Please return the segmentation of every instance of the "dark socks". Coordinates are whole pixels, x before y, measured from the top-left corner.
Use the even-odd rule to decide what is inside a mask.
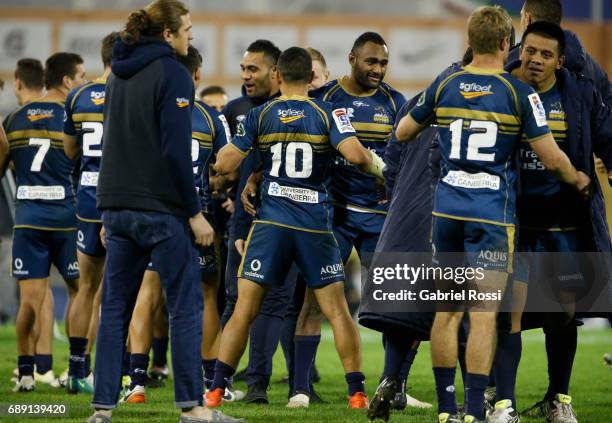
[[[51,354],[36,354],[35,357],[36,372],[40,374],[44,374],[51,370],[53,363],[53,359]]]
[[[85,352],[88,342],[87,338],[75,337],[69,337],[70,348],[69,371],[69,376],[74,377],[81,379],[86,377],[85,370]]]
[[[387,332],[383,334],[383,341],[385,350],[384,359],[384,366],[383,375],[396,378],[400,377],[402,365],[412,345],[412,340],[395,332]]]
[[[348,392],[349,396],[351,396],[358,392],[365,392],[365,375],[361,372],[353,372],[345,374],[345,379],[348,385]]]
[[[438,413],[448,413],[452,415],[457,413],[457,409],[455,397],[455,388],[454,384],[456,368],[434,367],[433,370],[435,380],[438,403]]]
[[[210,389],[214,380],[215,372],[216,359],[209,360],[202,358],[202,365],[204,377],[204,382],[206,389]]]
[[[19,377],[28,376],[33,376],[35,360],[34,356],[26,355],[18,356],[18,363]]]
[[[91,372],[91,354],[85,354],[85,370],[86,378]]]
[[[153,367],[163,367],[167,365],[167,355],[169,338],[167,337],[158,338],[153,336],[152,343],[152,350],[153,352],[152,357]]]
[[[283,323],[283,318],[281,318],[260,313],[251,326],[249,345],[249,360],[247,370],[246,379],[247,385],[251,386],[257,383],[268,385],[272,372],[272,359],[277,349],[279,342],[281,330]]]
[[[149,354],[131,354],[130,365],[130,374],[131,380],[130,389],[132,389],[137,385],[144,386],[146,385],[148,365],[149,365]]]
[[[553,399],[557,393],[568,394],[574,359],[577,347],[577,329],[573,321],[564,327],[546,331],[546,349],[548,360],[548,364],[549,386],[545,398],[549,400]]]
[[[513,408],[516,410],[517,407],[515,395],[515,388],[517,372],[521,356],[522,349],[521,332],[511,334],[507,333],[500,333],[499,335],[496,354],[493,367],[494,371],[496,391],[496,401],[507,399],[511,399]]]
[[[320,342],[321,336],[317,335],[318,336],[295,336],[294,342],[295,344],[295,356],[294,369],[293,391],[310,392],[310,374],[318,346]]]
[[[477,419],[484,420],[485,416],[484,405],[484,393],[489,380],[489,375],[484,375],[469,373],[467,373],[466,377],[465,392],[466,414],[473,416]]]
[[[280,343],[284,354],[287,367],[290,389],[293,385],[295,366],[295,343],[294,345],[295,329],[298,315],[291,315],[285,316],[281,331]]]
[[[130,356],[131,356],[130,352],[126,350],[123,354],[122,365],[122,376],[129,376],[130,372],[130,363],[131,361]]]
[[[401,365],[400,372],[400,378],[403,382],[404,384],[407,379],[411,368],[415,358],[418,351],[417,349],[411,349],[406,355]]]
[[[220,388],[224,390],[227,386],[229,381],[233,375],[235,373],[236,369],[225,363],[217,359],[215,366],[215,374],[214,379],[212,385],[210,389],[213,390]]]

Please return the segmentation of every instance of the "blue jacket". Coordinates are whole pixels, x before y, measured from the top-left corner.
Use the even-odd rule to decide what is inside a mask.
[[[566,43],[565,52],[565,61],[564,66],[571,71],[581,73],[587,77],[594,81],[596,88],[598,89],[606,104],[612,107],[612,85],[608,79],[608,76],[602,68],[585,50],[582,44],[576,34],[568,30],[564,30]],[[520,45],[516,45],[510,52],[509,57],[509,63],[515,62],[520,59]]]
[[[97,206],[100,210],[110,208],[147,210],[176,215],[187,218],[195,215],[201,211],[201,205],[195,187],[191,155],[192,117],[194,90],[192,79],[185,66],[178,62],[170,45],[159,39],[143,37],[137,42],[128,44],[117,39],[112,58],[112,73],[107,82],[104,109],[103,150],[97,190]]]
[[[593,81],[582,74],[570,71],[562,67],[557,73],[557,82],[562,98],[568,125],[568,139],[569,146],[568,157],[575,167],[589,175],[595,188],[594,194],[590,202],[591,227],[595,251],[602,252],[612,252],[612,245],[606,219],[604,197],[595,172],[593,154],[602,159],[607,169],[612,169],[612,110],[603,100]],[[520,66],[520,60],[507,64],[506,70],[511,71]]]

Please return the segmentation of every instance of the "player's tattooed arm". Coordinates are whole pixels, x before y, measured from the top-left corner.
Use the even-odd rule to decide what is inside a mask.
[[[262,180],[262,171],[258,171],[251,174],[247,180],[245,187],[241,194],[241,200],[243,204],[245,210],[250,216],[255,216],[256,212],[255,206],[252,202],[255,197],[257,193],[258,187]]]
[[[76,137],[64,133],[63,140],[64,152],[69,159],[74,161],[79,157],[81,153],[81,149],[79,145]]]
[[[9,161],[9,155],[10,151],[8,141],[3,127],[0,124],[0,179],[4,175]]]

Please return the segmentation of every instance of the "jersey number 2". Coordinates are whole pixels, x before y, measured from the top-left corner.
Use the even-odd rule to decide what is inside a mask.
[[[495,161],[495,152],[491,153],[482,153],[478,150],[482,148],[490,148],[495,146],[497,138],[498,127],[495,122],[487,121],[482,121],[472,120],[469,127],[469,129],[475,132],[469,135],[467,142],[467,160],[491,162]],[[463,119],[454,120],[450,125],[451,139],[451,149],[449,158],[457,160],[461,159],[460,155],[461,151],[461,138],[463,127]]]
[[[312,172],[313,151],[311,146],[309,143],[299,142],[290,142],[285,149],[285,171],[287,176],[293,178],[307,178],[311,176]],[[270,171],[270,175],[278,178],[282,160],[283,142],[272,145],[271,150],[273,154],[272,159],[272,166]],[[296,159],[299,151],[302,157],[302,170],[297,170]]]

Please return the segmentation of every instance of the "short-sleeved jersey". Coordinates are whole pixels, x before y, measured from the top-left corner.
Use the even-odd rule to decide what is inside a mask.
[[[332,167],[335,150],[343,142],[356,134],[344,109],[333,109],[332,105],[322,101],[299,96],[281,97],[251,110],[244,121],[240,123],[231,144],[245,155],[253,148],[259,149],[262,158],[264,180],[260,188],[261,205],[258,209],[258,221],[280,225],[300,230],[315,231],[331,231],[331,197],[330,190]]]
[[[28,103],[13,113],[5,120],[4,125],[10,148],[10,157],[15,166],[17,190],[16,199],[15,228],[29,228],[47,230],[69,230],[76,229],[75,195],[71,179],[74,163],[64,154],[63,143],[64,104],[41,100]]]
[[[434,82],[421,96],[416,106],[410,113],[417,123],[424,124],[435,117],[439,126],[440,138],[441,164],[440,180],[437,186],[434,207],[434,215],[466,220],[481,221],[504,225],[515,225],[516,191],[516,181],[518,174],[516,167],[516,152],[523,133],[528,143],[537,140],[550,133],[546,120],[544,109],[538,95],[530,87],[503,71],[494,71],[467,66],[445,77],[438,77]]]
[[[76,137],[82,152],[80,163],[80,173],[77,194],[77,217],[81,220],[86,221],[101,222],[101,214],[96,207],[96,190],[102,151],[101,145],[103,132],[103,110],[105,98],[105,80],[98,79],[72,90],[68,95],[65,106],[65,117],[63,129],[65,134]]]
[[[403,95],[384,83],[370,95],[358,95],[351,93],[344,83],[344,79],[338,79],[330,82],[312,93],[313,96],[332,103],[334,107],[345,108],[348,116],[357,133],[358,140],[367,148],[373,151],[382,158],[391,135],[394,123],[398,112],[406,100]],[[334,174],[332,182],[332,191],[335,204],[350,208],[355,206],[360,210],[382,211],[377,202],[382,199],[382,192],[377,188],[375,178],[360,171],[337,153],[334,164]]]
[[[517,205],[518,220],[521,227],[540,230],[575,230],[581,222],[586,221],[586,205],[574,188],[561,182],[545,169],[535,153],[526,142],[522,142],[520,148],[520,193]],[[568,126],[560,92],[556,84],[548,90],[539,94],[546,113],[548,125],[557,144],[564,152],[568,153],[567,131]],[[525,136],[522,141],[526,141]]]
[[[218,152],[223,146],[230,142],[230,134],[227,122],[224,116],[212,108],[197,100],[192,113],[192,151],[193,169],[195,178],[196,188],[201,199],[203,211],[209,211],[211,199],[209,189],[209,166],[212,156]]]

